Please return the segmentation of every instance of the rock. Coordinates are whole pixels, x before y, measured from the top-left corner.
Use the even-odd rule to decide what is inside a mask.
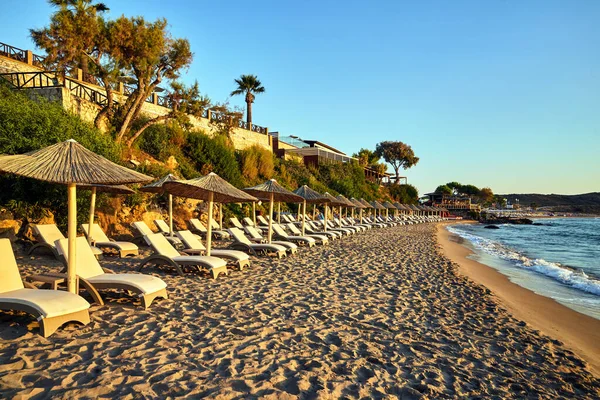
[[[12,241],[16,240],[16,236],[21,228],[22,222],[17,220],[9,219],[0,220],[0,237],[4,238],[8,238]]]
[[[501,229],[496,225],[487,225],[483,228],[488,229]]]

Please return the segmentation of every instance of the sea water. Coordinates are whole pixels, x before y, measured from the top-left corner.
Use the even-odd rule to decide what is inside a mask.
[[[577,311],[600,319],[600,218],[561,218],[559,219],[538,219],[533,221],[538,225],[498,225],[500,229],[486,229],[483,224],[459,225],[452,225],[447,228],[450,232],[467,240],[474,251],[471,258],[496,269],[505,275],[513,282],[544,296],[549,297]]]

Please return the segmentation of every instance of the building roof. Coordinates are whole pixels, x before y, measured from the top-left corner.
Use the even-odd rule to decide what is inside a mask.
[[[303,142],[311,146],[312,147],[321,147],[330,151],[338,153],[342,155],[347,155],[347,154],[337,149],[322,142],[315,140],[303,140]]]

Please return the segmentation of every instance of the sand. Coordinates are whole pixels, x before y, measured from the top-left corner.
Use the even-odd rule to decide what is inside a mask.
[[[46,340],[37,334],[37,323],[25,314],[0,313],[0,398],[48,397],[70,399],[78,397],[163,398],[182,396],[222,398],[383,398],[426,399],[459,397],[510,398],[591,398],[600,396],[600,381],[591,374],[587,363],[562,344],[512,316],[489,290],[458,273],[457,266],[441,253],[434,224],[377,229],[313,249],[301,249],[297,255],[286,259],[254,258],[250,270],[231,272],[215,281],[202,274],[176,276],[153,269],[145,270],[163,278],[169,286],[169,300],[158,300],[147,311],[125,294],[107,292],[107,305],[91,309],[92,322],[88,326],[68,325]],[[57,269],[57,263],[42,257],[18,257],[23,274]],[[118,272],[132,272],[135,260],[107,260],[104,264]]]

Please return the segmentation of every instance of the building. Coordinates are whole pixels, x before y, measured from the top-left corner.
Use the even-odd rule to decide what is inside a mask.
[[[345,153],[323,142],[316,140],[305,140],[293,135],[288,136],[282,135],[278,132],[272,132],[273,140],[273,152],[280,158],[301,158],[303,162],[306,166],[315,168],[322,164],[341,163],[345,163],[359,160],[350,156]],[[390,173],[382,173],[363,166],[366,179],[381,182],[389,182],[390,177]]]
[[[426,200],[425,204],[435,207],[442,207],[447,209],[451,211],[460,210],[469,210],[480,211],[480,204],[472,204],[470,197],[466,196],[461,196],[442,194],[433,192],[425,194]]]

